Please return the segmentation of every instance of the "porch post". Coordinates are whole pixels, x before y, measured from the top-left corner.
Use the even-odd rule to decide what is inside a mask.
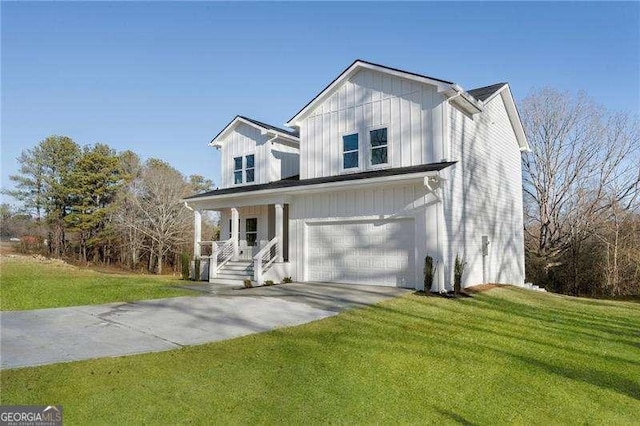
[[[201,254],[201,247],[199,243],[201,242],[201,212],[198,210],[194,210],[194,247],[193,251],[194,255],[194,259],[200,258]]]
[[[283,228],[284,230],[283,221],[284,216],[283,213],[283,204],[275,204],[275,235],[278,239],[277,244],[277,257],[276,262],[283,262]]]
[[[239,255],[239,243],[238,239],[239,229],[239,216],[238,209],[234,207],[235,208],[231,208],[231,236],[233,244],[234,259],[237,259]]]

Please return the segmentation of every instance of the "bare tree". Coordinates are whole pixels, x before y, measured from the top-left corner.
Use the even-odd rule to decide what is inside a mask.
[[[135,213],[135,220],[128,225],[136,231],[141,233],[147,237],[150,254],[149,268],[160,274],[162,273],[163,259],[170,251],[190,238],[189,226],[191,221],[189,213],[180,200],[191,193],[190,186],[179,172],[166,163],[155,159],[147,161],[142,171],[139,184],[134,189],[133,195],[130,199],[131,206]]]
[[[562,263],[562,257],[592,236],[604,217],[608,216],[613,206],[622,206],[628,210],[637,198],[640,179],[639,165],[638,119],[624,114],[611,114],[596,104],[583,93],[573,95],[546,88],[534,92],[521,103],[521,114],[532,152],[523,157],[523,173],[525,200],[526,230],[529,242],[528,251],[539,260],[545,271]]]

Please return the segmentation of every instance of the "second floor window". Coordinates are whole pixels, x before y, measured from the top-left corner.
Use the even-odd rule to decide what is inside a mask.
[[[242,157],[235,157],[234,160],[234,184],[239,184],[243,182],[243,161]]]
[[[347,169],[356,168],[359,166],[359,157],[358,134],[351,134],[343,136],[343,169]]]
[[[388,163],[387,154],[388,147],[387,138],[387,128],[383,128],[370,131],[371,159],[371,165],[379,165]]]
[[[241,184],[244,182],[250,183],[255,181],[255,158],[253,154],[242,157],[234,157],[234,184]]]
[[[254,167],[254,155],[247,155],[245,158],[246,168],[245,170],[246,182],[254,182],[255,175],[254,172],[255,168]]]

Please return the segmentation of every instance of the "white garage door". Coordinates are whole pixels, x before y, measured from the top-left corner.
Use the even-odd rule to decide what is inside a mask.
[[[413,287],[415,279],[414,270],[414,250],[415,244],[414,221],[409,219],[402,220],[355,222],[340,222],[317,224],[310,224],[308,230],[308,251],[307,264],[309,281],[348,283],[402,287]]]

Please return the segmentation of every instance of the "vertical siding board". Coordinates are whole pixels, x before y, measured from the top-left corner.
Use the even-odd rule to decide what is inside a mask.
[[[331,116],[329,112],[325,112],[322,116],[322,145],[320,149],[322,153],[322,163],[320,168],[320,176],[326,176],[331,174],[330,168],[331,164],[330,140],[331,134],[330,132],[331,128]]]
[[[411,165],[415,165],[422,164],[422,150],[423,140],[421,130],[420,109],[420,105],[418,102],[420,94],[419,90],[412,93],[410,98],[411,104],[411,134],[412,144]]]
[[[403,141],[402,139],[400,119],[400,100],[396,97],[390,98],[390,112],[391,118],[390,122],[391,130],[391,139],[392,145],[390,148],[390,154],[392,163],[392,167],[399,167],[402,163]]]

